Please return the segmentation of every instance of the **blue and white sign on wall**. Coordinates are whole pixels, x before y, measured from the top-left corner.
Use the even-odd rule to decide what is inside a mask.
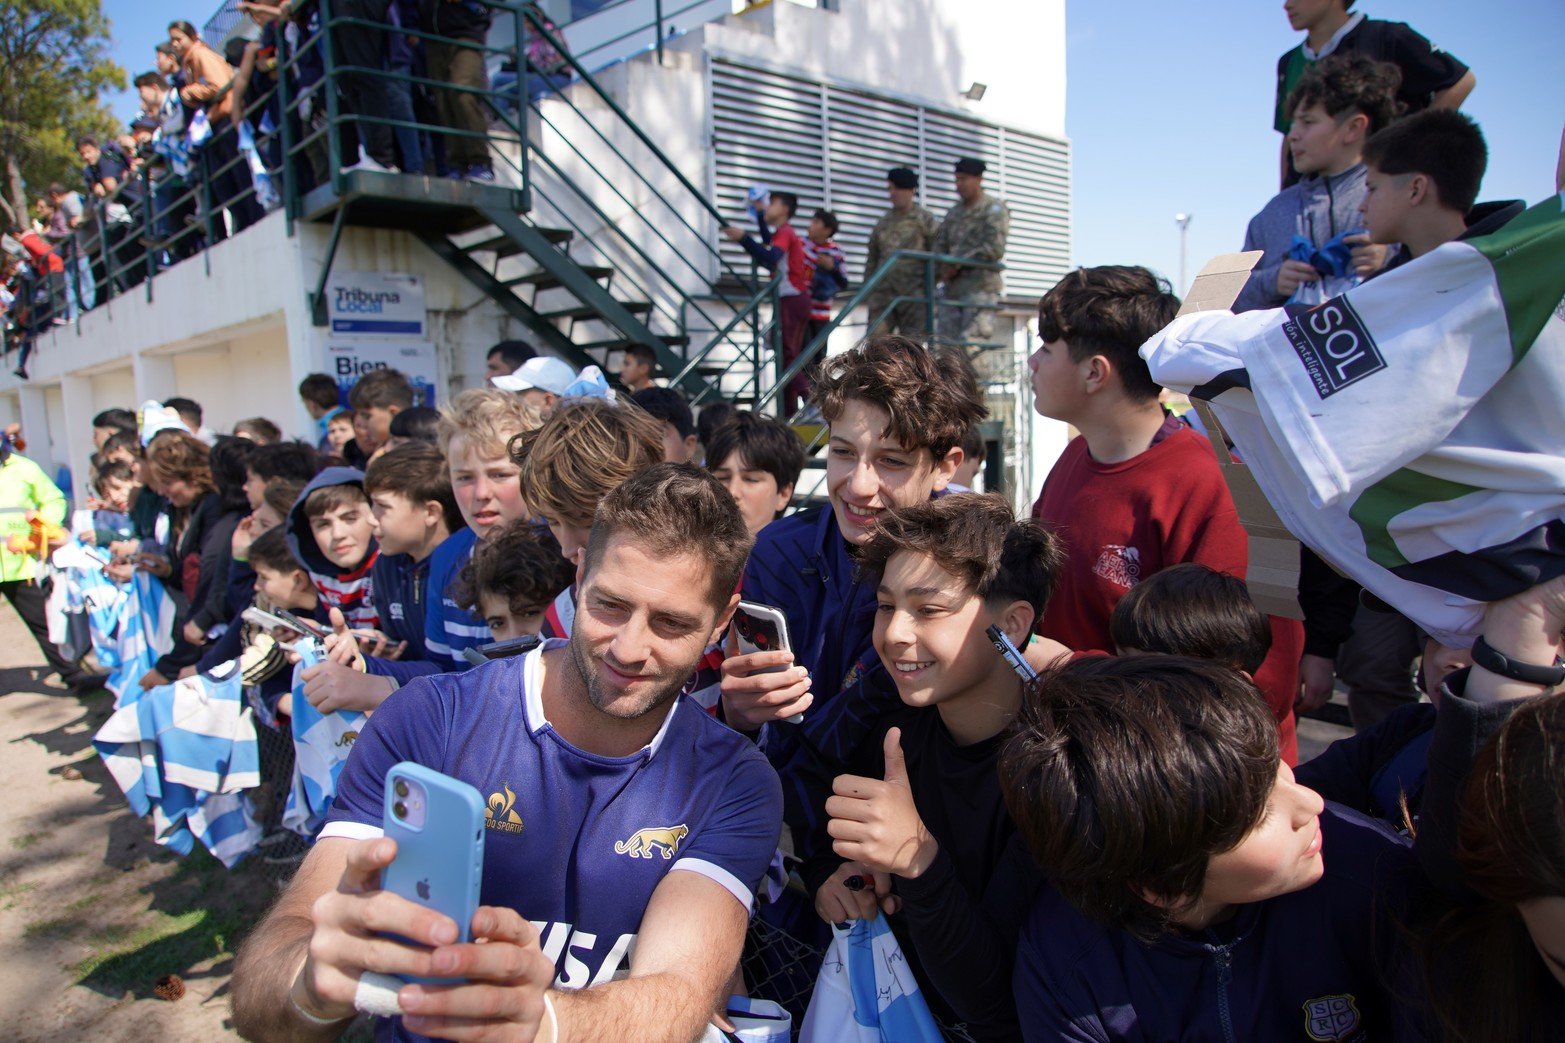
[[[408,378],[418,395],[420,405],[432,407],[437,403],[436,390],[439,381],[435,346],[432,342],[385,338],[374,340],[329,341],[326,350],[326,366],[339,385],[341,402],[346,405],[348,391],[365,374],[375,369],[392,368],[399,370]]]
[[[402,336],[421,339],[425,334],[425,301],[421,277],[413,274],[375,272],[336,272],[332,273],[327,290],[329,329],[333,335]]]

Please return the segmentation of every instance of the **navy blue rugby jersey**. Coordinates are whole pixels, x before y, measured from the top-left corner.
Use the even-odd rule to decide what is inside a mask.
[[[487,799],[482,904],[512,907],[539,928],[542,949],[556,963],[558,988],[581,988],[625,975],[643,913],[656,886],[669,871],[697,872],[726,888],[747,910],[775,849],[781,826],[781,792],[774,771],[753,745],[683,696],[676,699],[660,731],[647,747],[627,757],[609,758],[582,751],[564,740],[545,719],[540,695],[541,653],[566,645],[554,639],[526,656],[494,661],[466,672],[418,678],[391,695],[364,728],[341,775],[336,801],[321,835],[358,839],[381,835],[384,777],[397,762],[410,760],[470,783]],[[395,1024],[389,1038],[413,1038]]]

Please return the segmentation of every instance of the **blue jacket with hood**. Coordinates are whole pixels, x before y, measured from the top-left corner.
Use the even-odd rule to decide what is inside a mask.
[[[430,629],[443,629],[444,591],[436,589],[436,561],[446,563],[452,554],[444,549],[459,545],[470,547],[470,530],[463,528],[451,534],[423,560],[415,562],[409,554],[381,555],[372,571],[377,609],[383,622],[381,628],[393,641],[407,641],[407,648],[400,659],[368,658],[366,668],[369,674],[392,677],[402,684],[416,676],[465,668],[468,664],[443,653],[432,657],[427,641]],[[439,582],[446,583],[448,571],[443,565]]]
[[[821,795],[809,785],[811,774],[802,767],[818,760],[830,764],[844,764],[886,711],[902,703],[871,642],[877,599],[873,588],[857,581],[854,562],[830,506],[806,510],[774,522],[761,531],[746,565],[741,588],[743,599],[779,608],[786,616],[795,661],[810,671],[814,701],[798,726],[776,721],[765,728],[761,746],[783,779],[786,820],[802,850],[824,823]]]
[[[371,571],[378,556],[378,547],[371,537],[365,557],[351,568],[344,568],[330,561],[317,544],[303,506],[312,493],[323,488],[339,485],[354,485],[362,492],[364,475],[357,469],[345,467],[329,467],[318,474],[302,491],[291,509],[285,522],[285,533],[288,544],[295,557],[310,575],[321,598],[323,609],[340,608],[350,627],[377,627],[379,622],[375,609]],[[369,506],[366,497],[364,511],[368,516]]]

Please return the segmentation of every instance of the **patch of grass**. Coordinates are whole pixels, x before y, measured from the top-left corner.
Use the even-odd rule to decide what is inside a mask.
[[[138,933],[138,929],[134,925],[121,923],[108,923],[100,926],[88,936],[88,940],[95,945],[105,948],[111,948],[115,945]]]
[[[139,995],[146,995],[157,978],[170,973],[186,973],[191,966],[230,952],[230,940],[236,939],[248,924],[244,910],[229,909],[195,909],[176,915],[154,913],[154,921],[140,928],[106,929],[93,937],[100,949],[70,968],[77,982],[115,996],[130,988]]]
[[[7,886],[0,886],[0,902],[5,903],[0,908],[10,910],[16,906],[22,896],[35,890],[38,886],[35,881]]]
[[[23,934],[24,938],[32,939],[46,937],[63,937],[71,934],[78,930],[81,925],[76,919],[62,917],[37,921],[28,924],[24,927]]]
[[[11,844],[13,848],[20,850],[25,850],[35,845],[39,840],[43,838],[43,834],[39,833],[25,833],[11,838]]]
[[[98,902],[103,896],[97,893],[89,893],[67,905],[66,912],[75,912],[83,910]]]

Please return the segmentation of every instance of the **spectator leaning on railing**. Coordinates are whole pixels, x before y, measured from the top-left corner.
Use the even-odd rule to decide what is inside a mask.
[[[187,219],[195,215],[195,203],[189,192],[191,168],[190,149],[186,135],[184,110],[178,95],[162,72],[145,72],[134,81],[140,95],[144,113],[158,124],[150,143],[155,159],[151,166],[153,213],[153,235],[161,248],[169,250],[176,260],[189,256],[195,249],[194,236],[187,234]]]
[[[85,205],[80,193],[69,190],[61,183],[55,182],[48,187],[48,196],[56,208],[53,221],[47,234],[67,264],[66,276],[69,299],[68,309],[75,314],[88,310],[96,304],[96,287],[86,246]]]
[[[227,232],[221,220],[221,212],[226,209],[237,233],[255,222],[264,214],[254,197],[248,166],[240,161],[237,130],[232,117],[232,99],[229,90],[234,71],[225,60],[203,42],[194,26],[185,21],[174,21],[168,27],[169,42],[181,59],[185,82],[180,91],[181,100],[188,106],[204,108],[210,131],[199,151],[200,176],[207,182],[212,203],[211,235],[214,241],[226,238]],[[199,135],[194,117],[189,124],[193,140]]]
[[[77,311],[74,295],[69,281],[71,262],[67,255],[72,238],[72,234],[57,204],[47,195],[35,199],[34,207],[36,232],[59,263],[59,274],[51,283],[50,311],[55,320],[74,321]]]
[[[93,135],[82,135],[76,140],[77,151],[83,163],[82,176],[86,194],[93,198],[97,229],[102,243],[102,278],[107,281],[111,292],[139,282],[138,272],[129,266],[126,245],[133,227],[132,205],[138,205],[141,199],[141,186],[130,177],[130,162],[118,144],[112,141],[101,144]]]

